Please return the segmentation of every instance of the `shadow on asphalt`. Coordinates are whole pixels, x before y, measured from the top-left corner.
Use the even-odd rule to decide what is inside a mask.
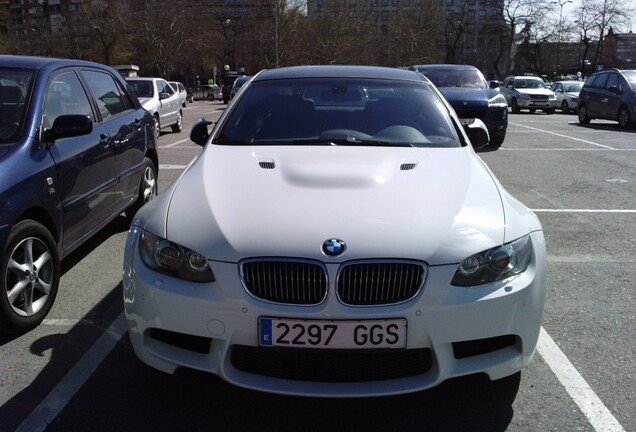
[[[372,431],[394,432],[423,431],[487,431],[491,432],[506,431],[513,417],[512,404],[519,390],[520,373],[493,383],[483,376],[472,376],[448,381],[434,389],[413,394],[390,397],[351,399],[334,399],[308,398],[273,395],[239,388],[226,383],[212,375],[186,369],[172,376],[150,369],[137,361],[125,336],[118,347],[67,408],[48,428],[48,432],[132,430],[137,431],[255,431],[298,432],[327,431],[331,432]]]
[[[126,333],[96,371],[47,428],[47,432],[66,431],[180,431],[304,431],[366,431],[400,432],[419,431],[506,431],[513,417],[512,405],[519,390],[521,373],[493,382],[480,375],[450,380],[433,389],[412,394],[390,397],[353,399],[306,398],[275,395],[242,389],[226,383],[213,375],[191,370],[182,370],[173,375],[163,374],[144,365],[136,358]],[[64,377],[122,312],[121,282],[68,332],[43,336],[32,343],[30,348],[33,355],[41,356],[50,350],[50,359],[46,366],[28,387],[0,407],[0,431],[14,431]],[[66,272],[110,236],[129,228],[122,220],[117,220],[71,256],[64,266]]]

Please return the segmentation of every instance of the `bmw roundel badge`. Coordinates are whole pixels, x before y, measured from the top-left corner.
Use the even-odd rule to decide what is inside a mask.
[[[322,251],[325,255],[330,256],[337,256],[341,254],[345,251],[346,245],[344,241],[334,238],[332,238],[325,241],[322,246]]]

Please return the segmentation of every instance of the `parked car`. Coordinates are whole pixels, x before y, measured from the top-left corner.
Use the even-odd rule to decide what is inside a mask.
[[[210,372],[237,386],[284,394],[351,397],[397,394],[430,388],[450,378],[481,372],[495,380],[516,373],[531,361],[540,331],[545,292],[546,254],[544,237],[538,217],[509,194],[498,182],[470,144],[452,107],[428,79],[414,71],[368,66],[300,66],[262,71],[246,84],[210,132],[208,119],[198,119],[191,131],[191,139],[205,148],[172,186],[140,210],[130,228],[124,253],[123,298],[129,333],[135,353],[144,363],[170,374],[182,366]]]
[[[0,201],[2,208],[0,215],[0,332],[23,332],[35,327],[45,318],[52,306],[59,288],[61,272],[60,261],[124,211],[131,218],[140,206],[156,195],[158,162],[152,117],[141,105],[119,73],[110,67],[85,61],[19,56],[0,55]]]
[[[551,86],[551,90],[555,93],[557,100],[556,104],[564,114],[577,110],[579,95],[581,89],[583,85],[583,81],[556,81]]]
[[[511,76],[506,78],[501,91],[505,98],[513,113],[519,113],[521,109],[527,109],[533,114],[538,108],[548,114],[554,114],[556,106],[556,96],[553,91],[549,89],[545,83],[541,78],[533,76]]]
[[[233,74],[229,74],[224,77],[222,88],[222,95],[223,101],[226,105],[227,104],[229,103],[230,99],[231,90],[235,80],[239,77],[239,75]]]
[[[471,122],[476,118],[482,120],[487,126],[490,138],[490,145],[494,147],[501,146],[505,138],[508,122],[508,107],[507,102],[500,92],[498,81],[487,81],[479,69],[469,65],[431,64],[432,65],[414,65],[409,68],[423,74],[435,84],[444,96],[451,104],[460,118],[464,122]]]
[[[182,83],[174,81],[170,81],[169,83],[172,87],[178,94],[180,98],[182,107],[186,107],[187,106],[188,98],[188,93],[185,87]]]
[[[201,87],[204,91],[204,96],[208,101],[221,100],[222,96],[221,87],[215,84],[211,85],[202,85]]]
[[[618,121],[620,127],[625,129],[636,126],[636,70],[607,69],[590,75],[584,84],[580,92],[578,108],[578,118],[580,123],[586,124],[595,118]]]
[[[157,139],[159,137],[161,129],[170,127],[173,132],[177,133],[181,131],[183,126],[182,107],[180,98],[177,92],[172,88],[168,82],[160,78],[126,78],[126,80],[137,96],[143,107],[150,112],[154,119]]]
[[[242,75],[237,78],[234,82],[231,89],[230,94],[230,100],[233,99],[236,94],[243,85],[252,78],[252,76]]]

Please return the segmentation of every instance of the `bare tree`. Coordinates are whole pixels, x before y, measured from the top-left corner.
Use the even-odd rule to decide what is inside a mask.
[[[174,0],[170,1],[160,0],[137,0],[131,4],[133,7],[128,15],[127,27],[136,48],[138,62],[145,66],[146,73],[162,77],[169,78],[178,64],[178,59],[188,51],[190,46],[200,42],[199,34],[202,24],[200,7],[187,0]]]

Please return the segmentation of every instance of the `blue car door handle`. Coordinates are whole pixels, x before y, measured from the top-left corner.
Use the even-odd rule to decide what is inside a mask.
[[[100,134],[100,143],[104,148],[108,148],[110,144],[110,136],[105,134]]]

